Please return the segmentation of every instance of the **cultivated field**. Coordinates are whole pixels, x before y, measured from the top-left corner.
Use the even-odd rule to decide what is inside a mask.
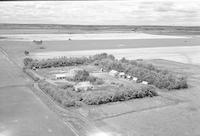
[[[140,58],[145,57],[143,58],[156,59],[161,58],[166,59],[165,55],[169,55],[172,60],[180,60],[186,62],[190,55],[192,56],[196,54],[186,55],[189,53],[182,52],[182,50],[179,51],[179,48],[175,48],[177,47],[187,46],[188,48],[191,46],[198,46],[200,43],[200,38],[195,37],[188,39],[145,39],[123,40],[77,40],[67,41],[43,41],[42,45],[38,45],[30,41],[0,41],[0,44],[9,55],[13,59],[17,62],[18,65],[23,66],[22,61],[25,56],[24,51],[26,50],[30,52],[30,56],[33,56],[38,58],[57,57],[63,55],[74,55],[72,56],[85,55],[84,52],[79,51],[86,51],[86,53],[92,53],[89,55],[100,53],[99,50],[105,52],[108,50],[108,53],[114,54],[118,58],[118,54],[129,58],[132,56],[136,57],[132,59]],[[145,48],[144,50],[142,49],[135,50],[135,48]],[[110,49],[120,49],[115,51],[109,50]],[[151,47],[160,47],[154,51],[155,49]],[[128,51],[130,55],[126,55],[126,51]],[[190,59],[196,59],[199,57],[193,57]],[[172,50],[172,52],[168,52],[168,50]],[[138,54],[135,51],[139,51]],[[73,52],[77,50],[79,52]],[[173,46],[174,48],[169,48]],[[134,51],[135,52],[134,53],[130,51]],[[161,50],[162,54],[159,52]],[[165,47],[167,48],[160,48]],[[188,49],[191,50],[193,49]]]
[[[32,41],[32,39],[37,40],[51,41],[68,40],[103,40],[126,39],[181,39],[188,39],[192,37],[188,36],[177,36],[161,35],[157,35],[141,33],[107,33],[103,34],[16,34],[10,35],[12,34],[6,35],[0,35],[0,37],[5,37],[0,40],[5,41],[10,41],[8,40],[18,41]]]

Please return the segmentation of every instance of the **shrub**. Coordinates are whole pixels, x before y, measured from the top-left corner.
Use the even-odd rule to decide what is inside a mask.
[[[41,46],[40,49],[45,49],[45,47]]]
[[[81,70],[77,71],[77,72],[73,78],[73,79],[70,80],[78,82],[88,81],[95,84],[97,80],[97,78],[93,76],[90,75],[88,71],[84,70]],[[100,79],[98,79],[98,82],[100,82]]]
[[[87,81],[89,76],[89,72],[85,70],[81,70],[77,71],[77,72],[74,77],[74,80],[77,81]]]
[[[66,90],[60,89],[54,85],[51,84],[44,80],[40,80],[38,84],[39,88],[54,99],[54,100],[60,104],[65,107],[77,106],[76,103],[80,98],[75,94],[77,93],[72,92],[71,88],[69,88]],[[80,103],[79,104],[80,106]]]
[[[26,51],[25,49],[24,53],[25,55],[29,55],[29,51]]]
[[[32,68],[31,65],[33,61],[33,59],[31,58],[25,58],[23,62],[24,62],[24,66],[28,68]]]
[[[73,88],[73,85],[69,83],[65,83],[65,84],[58,85],[59,88],[64,89]]]
[[[34,81],[39,81],[40,79],[40,77],[33,71],[29,69],[24,69],[24,72],[28,74]]]
[[[85,80],[90,82],[92,83],[95,83],[97,80],[97,78],[93,76],[87,76],[89,77]]]

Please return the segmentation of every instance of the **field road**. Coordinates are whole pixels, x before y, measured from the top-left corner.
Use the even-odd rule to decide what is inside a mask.
[[[59,119],[57,115],[53,112],[49,110],[47,106],[42,103],[30,89],[30,84],[29,80],[17,66],[9,60],[5,54],[1,50],[0,55],[0,85],[0,136],[76,136],[73,132],[69,127],[65,125],[63,121]]]

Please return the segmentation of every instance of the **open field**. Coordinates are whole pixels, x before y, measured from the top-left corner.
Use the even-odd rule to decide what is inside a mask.
[[[17,63],[22,66],[22,61],[25,56],[24,53],[25,49],[26,50],[30,52],[30,55],[33,55],[43,53],[47,55],[49,53],[51,54],[52,51],[74,51],[93,50],[97,50],[114,49],[120,49],[141,48],[162,47],[167,47],[188,46],[196,46],[200,45],[200,38],[196,37],[194,37],[190,39],[160,39],[143,39],[123,40],[82,40],[62,41],[44,41],[41,45],[37,45],[31,41],[32,42],[26,41],[0,41],[1,47],[5,48],[4,49],[13,60],[14,58]],[[180,59],[185,58],[179,54],[177,56],[181,57],[180,58]],[[130,54],[130,55],[134,55],[136,53],[135,52]],[[111,54],[113,54],[118,55],[114,53],[116,52],[111,52]],[[149,54],[143,51],[147,56]],[[44,49],[40,49],[40,47],[44,47]],[[157,52],[155,50],[154,53],[156,53]],[[138,50],[142,50],[144,49],[140,49]],[[64,52],[60,52],[61,54]],[[77,55],[79,54],[75,54],[73,55]],[[156,56],[156,54],[152,55]],[[149,49],[152,50],[154,49]],[[81,53],[82,54],[85,52]],[[136,56],[139,57],[141,56]]]
[[[66,135],[74,136],[73,132],[51,111],[44,105],[38,97],[34,94],[30,88],[30,79],[25,76],[21,69],[8,58],[1,50],[0,57],[0,64],[1,62],[0,72],[1,76],[0,81],[0,104],[1,102],[0,109],[0,135],[5,136],[28,136],[26,135],[33,136],[37,135],[50,136],[60,135],[62,136]]]
[[[113,33],[120,32],[118,33],[131,32],[138,32],[163,35],[199,35],[200,33],[200,27],[196,26],[190,26],[192,27],[186,26],[144,26],[118,25],[70,25],[42,24],[0,24],[0,30],[1,28],[0,34],[50,34],[48,33],[55,34],[60,34],[73,33],[71,34],[77,33],[81,34],[86,33]]]
[[[0,134],[3,135],[8,136],[12,135],[19,136],[28,136],[26,135],[33,136],[37,135],[50,136],[61,135],[63,136],[67,134],[73,136],[74,136],[73,132],[67,127],[65,125],[55,114],[46,107],[30,89],[29,87],[21,86],[9,86],[1,88],[0,89],[0,100],[1,104],[0,109]]]
[[[157,35],[141,33],[106,33],[102,34],[18,34],[0,35],[0,37],[5,37],[0,39],[1,40],[7,41],[11,40],[16,41],[31,41],[36,40],[51,41],[68,40],[68,39],[73,40],[107,40],[112,39],[110,40],[119,39],[117,40],[124,39],[181,39],[188,39],[192,37],[190,36],[177,36],[161,35]]]
[[[200,96],[198,83],[199,84],[200,73],[198,69],[200,68],[199,66],[189,65],[162,60],[151,60],[152,63],[157,64],[162,64],[162,67],[173,69],[175,67],[175,71],[188,74],[189,79],[190,88],[179,91],[167,92],[160,92],[160,96],[152,98],[140,100],[134,100],[134,102],[121,103],[106,105],[102,105],[98,107],[86,108],[81,108],[76,110],[82,114],[82,115],[93,120],[98,124],[100,128],[104,128],[108,126],[114,130],[117,130],[125,135],[133,135],[140,136],[151,135],[149,136],[157,135],[161,135],[166,136],[171,135],[175,136],[180,135],[188,136],[193,135],[200,135],[199,126],[199,119],[200,121],[199,110],[200,106],[198,97]],[[122,111],[120,108],[124,107]]]
[[[112,54],[117,57],[115,58],[120,58],[124,57],[128,59],[165,59],[180,62],[185,63],[196,64],[200,64],[200,53],[199,55],[200,50],[200,46],[193,46],[191,49],[191,46],[183,46],[179,47],[164,47],[144,48],[137,48],[127,49],[117,49],[97,50],[77,51],[57,51],[41,52],[37,52],[32,54],[31,57],[39,59],[48,58],[52,58],[64,56],[70,56],[74,57],[87,56],[105,52],[109,54]]]

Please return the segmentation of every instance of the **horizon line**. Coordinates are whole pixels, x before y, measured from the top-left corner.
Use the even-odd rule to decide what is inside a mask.
[[[51,23],[53,24],[45,23],[32,23],[34,24],[30,23],[0,23],[0,25],[50,25],[65,26],[151,26],[166,27],[200,27],[200,24],[199,26],[195,25],[114,25],[116,24],[110,25],[112,24],[104,25],[106,24],[102,25],[98,24],[99,25],[95,24],[96,25],[88,24],[57,24]]]

